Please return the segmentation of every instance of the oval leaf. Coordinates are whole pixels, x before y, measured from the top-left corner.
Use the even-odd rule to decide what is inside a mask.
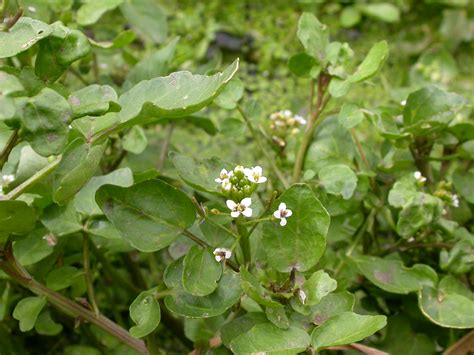
[[[183,262],[183,267],[182,284],[184,289],[195,296],[205,296],[213,292],[217,286],[217,282],[220,278],[222,273],[222,265],[215,260],[214,256],[210,250],[201,248],[193,245],[186,255]]]
[[[24,332],[31,330],[34,326],[37,318],[39,314],[43,308],[46,304],[47,300],[43,297],[26,297],[19,301],[16,306],[13,312],[13,317],[20,322],[19,326],[21,331]]]
[[[149,334],[157,328],[161,319],[161,312],[159,304],[153,294],[155,290],[148,290],[140,293],[130,306],[129,309],[131,319],[137,324],[130,328],[129,332],[133,337],[140,338]]]
[[[316,264],[324,252],[326,244],[326,235],[328,230],[330,219],[329,214],[316,197],[311,189],[306,184],[295,184],[282,194],[272,205],[272,211],[276,210],[281,202],[286,203],[288,209],[292,210],[293,215],[287,219],[287,225],[283,227],[275,222],[268,222],[264,224],[262,241],[264,249],[267,254],[268,263],[274,268],[281,272],[290,272],[293,268],[299,271],[306,271]]]

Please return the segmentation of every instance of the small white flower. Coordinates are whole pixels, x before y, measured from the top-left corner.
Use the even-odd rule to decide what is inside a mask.
[[[232,254],[231,250],[224,248],[216,248],[213,253],[217,262],[221,262],[223,260],[230,259],[232,255]]]
[[[407,101],[406,100],[402,100],[400,103],[401,106],[405,106]]]
[[[228,182],[231,177],[233,176],[233,172],[231,171],[227,171],[226,169],[222,169],[220,173],[218,178],[215,179],[215,182],[220,183]]]
[[[258,166],[251,168],[252,169],[246,168],[244,169],[244,173],[249,180],[254,183],[263,183],[267,181],[267,178],[262,175],[263,173],[263,169],[259,166]]]
[[[457,194],[453,194],[451,197],[452,206],[456,208],[458,208],[460,204],[459,201],[458,195]]]
[[[232,185],[229,180],[225,179],[222,183],[221,188],[225,191],[230,192],[232,188]]]
[[[280,219],[280,224],[281,226],[285,226],[287,223],[287,219],[285,218],[292,216],[292,212],[289,208],[288,210],[286,204],[282,202],[279,206],[277,210],[273,213],[273,216],[278,219]]]
[[[422,176],[422,175],[420,171],[416,171],[414,174],[414,178],[419,182],[421,183],[426,182],[426,177]]]
[[[28,10],[33,13],[37,12],[36,11],[36,8],[32,6],[28,6]]]
[[[301,289],[299,289],[298,294],[298,296],[302,304],[306,304],[305,303],[307,297],[305,292]]]
[[[6,186],[10,183],[14,181],[15,179],[14,175],[8,174],[10,175],[3,175],[2,178],[2,185]]]
[[[280,111],[280,114],[286,118],[290,118],[292,116],[292,112],[289,110],[283,110],[285,111]]]
[[[47,234],[48,235],[43,236],[43,240],[45,240],[47,242],[48,246],[52,247],[56,245],[57,243],[57,239],[55,235],[51,233]]]
[[[294,117],[295,121],[299,123],[301,125],[305,125],[307,122],[303,117],[299,115],[295,115]]]
[[[251,217],[252,215],[252,210],[249,206],[251,205],[251,198],[245,198],[240,201],[240,203],[237,203],[231,200],[227,200],[226,203],[227,207],[231,210],[231,217],[236,218],[240,216],[241,214],[246,217]]]
[[[276,113],[273,113],[268,117],[272,120],[276,120],[278,118],[279,114],[280,113],[274,112]]]
[[[243,173],[245,169],[243,166],[239,165],[235,167],[234,170],[235,173],[240,172],[242,172]]]

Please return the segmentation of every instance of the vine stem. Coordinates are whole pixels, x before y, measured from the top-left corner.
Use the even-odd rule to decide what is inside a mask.
[[[161,148],[157,170],[161,172],[164,166],[164,164],[166,160],[169,147],[171,140],[172,135],[175,127],[175,123],[169,123],[166,129],[165,136],[165,137],[162,143]]]
[[[293,173],[293,183],[296,183],[300,181],[305,157],[309,146],[313,138],[314,133],[316,129],[323,121],[320,117],[326,105],[330,98],[328,95],[324,100],[324,96],[331,77],[326,74],[321,73],[318,79],[318,90],[316,108],[312,114],[309,120],[308,126],[304,133],[303,139],[297,152]]]
[[[275,163],[274,159],[262,145],[261,140],[251,122],[245,111],[243,110],[241,106],[236,106],[239,112],[246,123],[247,126],[259,149],[265,157],[267,161],[271,166],[277,177],[285,188],[288,188],[289,184],[285,176],[284,175]]]
[[[60,309],[69,315],[78,319],[89,322],[98,326],[128,346],[141,354],[149,354],[145,343],[141,340],[133,337],[124,329],[100,313],[97,317],[93,311],[67,298],[61,294],[48,288],[34,279],[17,261],[14,256],[11,243],[9,243],[2,252],[0,250],[0,269],[21,285],[37,295],[44,297],[54,306]]]
[[[86,282],[88,297],[89,301],[96,316],[99,316],[100,312],[95,298],[95,294],[93,286],[93,282],[91,272],[90,265],[89,240],[89,236],[86,232],[82,233],[83,239],[83,265]]]
[[[12,190],[6,195],[3,198],[5,200],[13,200],[20,196],[21,194],[25,192],[31,187],[54,171],[57,166],[61,160],[61,156],[60,156],[54,160],[42,169],[40,170],[28,179],[18,186]],[[1,201],[3,196],[0,196]]]
[[[18,130],[14,130],[12,134],[8,140],[3,150],[1,151],[0,156],[0,169],[1,169],[7,160],[16,143],[18,139]]]

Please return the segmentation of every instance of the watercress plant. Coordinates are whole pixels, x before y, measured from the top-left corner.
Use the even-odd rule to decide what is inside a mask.
[[[473,335],[465,330],[474,327],[473,258],[474,124],[470,99],[447,89],[448,80],[432,80],[442,76],[426,54],[415,66],[413,85],[392,95],[397,99],[376,101],[353,95],[383,84],[378,78],[392,52],[388,41],[375,41],[361,53],[352,49],[350,42],[334,40],[330,27],[318,20],[310,6],[300,14],[292,38],[299,39],[285,63],[285,73],[300,86],[293,107],[266,107],[239,73],[239,59],[234,56],[204,63],[196,47],[196,63],[190,65],[178,51],[188,38],[168,39],[167,12],[154,0],[63,2],[22,6],[3,0],[0,15],[0,111],[0,353],[12,353],[181,353],[290,354],[355,350],[367,354],[415,352],[423,355],[467,344]],[[390,23],[400,21],[400,9],[390,4],[345,5],[340,15],[342,28],[356,26],[364,15]]]

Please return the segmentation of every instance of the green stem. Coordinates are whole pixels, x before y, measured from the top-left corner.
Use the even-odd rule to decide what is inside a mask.
[[[253,224],[265,221],[268,221],[272,219],[272,216],[267,216],[269,217],[260,218],[247,221],[242,222],[243,225],[246,225]]]
[[[96,316],[100,314],[98,306],[96,302],[94,289],[93,287],[93,283],[90,266],[89,240],[89,236],[86,232],[82,233],[83,239],[83,265],[86,282],[88,297],[89,301]]]
[[[251,262],[251,248],[249,234],[246,228],[242,223],[241,219],[237,219],[236,224],[237,222],[237,228],[240,235],[240,239],[239,241],[244,261],[244,265],[248,266]]]
[[[360,228],[355,237],[354,240],[348,249],[345,254],[345,258],[342,258],[334,273],[334,276],[337,276],[340,272],[346,261],[346,258],[350,257],[357,246],[360,242],[364,235],[369,225],[371,224],[377,210],[373,209],[372,209]]]
[[[231,230],[226,227],[215,222],[210,218],[208,216],[204,216],[204,218],[206,221],[207,222],[231,235],[234,239],[238,239],[239,237],[239,235],[238,235]]]
[[[154,333],[150,333],[146,338],[147,342],[147,347],[150,354],[151,355],[161,355],[161,351],[159,349],[157,345],[156,340]]]
[[[36,173],[24,182],[11,191],[6,195],[5,195],[3,199],[8,200],[14,200],[38,182],[43,179],[55,170],[55,169],[61,160],[60,156],[50,163],[45,167]],[[2,198],[0,196],[0,201]]]
[[[51,304],[69,315],[77,319],[89,322],[96,325],[121,341],[132,349],[142,354],[149,354],[144,342],[139,339],[133,338],[128,332],[106,317],[100,314],[97,316],[92,311],[73,301],[67,298],[61,294],[48,288],[32,278],[32,276],[19,264],[15,258],[10,244],[0,254],[0,269],[18,283],[35,294],[46,298]]]
[[[7,160],[18,139],[18,130],[14,130],[12,134],[6,144],[3,150],[1,151],[0,156],[0,169],[1,169]]]
[[[271,166],[277,177],[285,188],[288,188],[289,184],[284,175],[275,163],[274,160],[275,160],[262,145],[261,140],[248,117],[242,107],[238,106],[237,108],[242,117],[246,123],[253,138],[259,149],[265,157],[267,161]]]
[[[9,5],[9,0],[3,0],[2,3],[2,5],[0,9],[0,21],[3,22],[3,20],[6,14],[7,9]]]
[[[168,151],[175,125],[174,123],[171,123],[167,125],[167,126],[165,134],[165,137],[162,143],[161,148],[160,155],[157,167],[157,170],[161,173],[168,155]]]

